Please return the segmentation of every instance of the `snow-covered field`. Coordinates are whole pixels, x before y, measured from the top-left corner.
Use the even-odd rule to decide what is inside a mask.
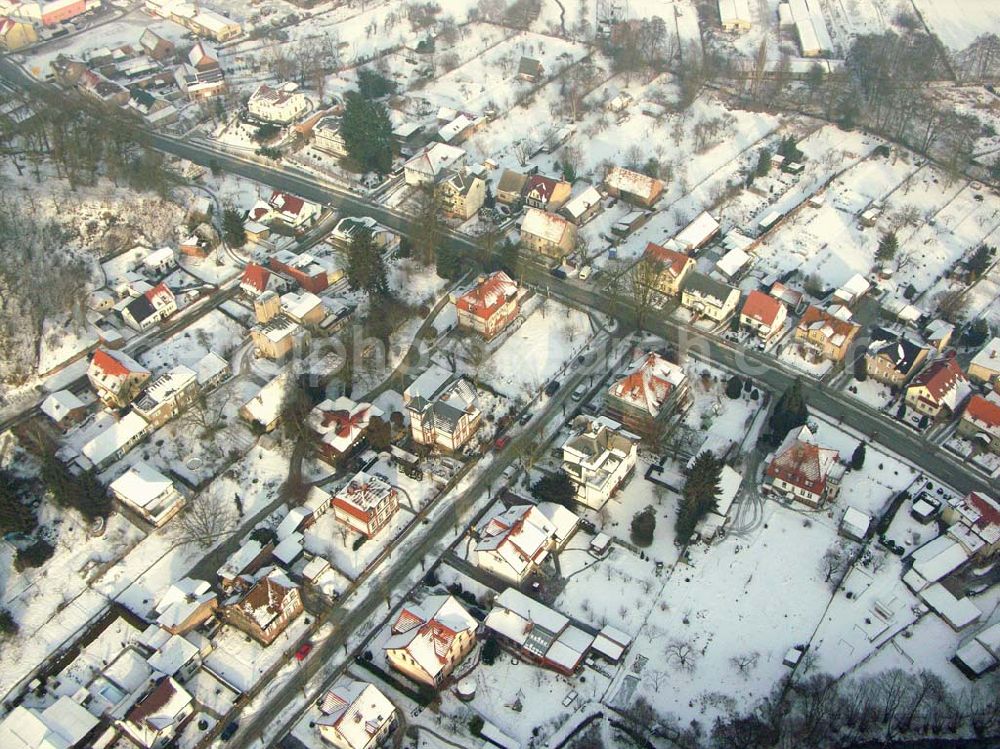
[[[511,333],[481,368],[480,378],[495,389],[511,398],[529,398],[539,391],[550,378],[557,375],[572,358],[585,348],[593,333],[590,320],[587,314],[558,302],[534,297],[522,312],[525,321]]]
[[[932,33],[936,34],[947,47],[956,52],[964,49],[982,34],[995,33],[1000,26],[1000,6],[992,0],[912,0]]]

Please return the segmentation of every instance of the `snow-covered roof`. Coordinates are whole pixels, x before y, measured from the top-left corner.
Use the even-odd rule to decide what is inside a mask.
[[[659,189],[662,184],[658,179],[617,166],[610,169],[605,179],[605,184],[612,189],[616,189],[621,192],[637,196],[645,200],[651,200]]]
[[[594,642],[594,636],[573,625],[569,625],[562,632],[545,654],[545,659],[567,671],[574,671],[586,654]]]
[[[947,535],[941,535],[915,550],[911,556],[913,560],[913,570],[927,582],[934,583],[947,575],[968,560],[968,553],[962,544]]]
[[[250,539],[234,552],[223,564],[218,570],[217,575],[222,579],[234,580],[240,576],[246,569],[261,553],[263,548],[259,541],[254,539]]]
[[[174,260],[174,250],[169,247],[162,247],[147,254],[142,263],[148,267],[156,267],[166,262],[170,262]]]
[[[480,277],[473,288],[458,298],[455,303],[457,309],[469,312],[479,317],[488,319],[510,299],[518,293],[518,285],[503,271],[497,271],[489,275]]]
[[[951,626],[956,629],[960,629],[977,620],[982,616],[982,612],[972,601],[965,597],[958,599],[941,583],[934,583],[920,592],[919,596]]]
[[[508,587],[495,599],[494,606],[485,619],[486,626],[522,645],[532,626],[539,626],[552,633],[559,633],[569,625],[569,620],[563,615],[530,598],[515,588]]]
[[[273,556],[280,562],[285,565],[291,564],[299,554],[303,552],[304,538],[302,533],[296,531],[291,533],[281,540],[272,552]]]
[[[868,531],[871,521],[869,515],[858,509],[850,505],[845,512],[842,519],[842,526],[857,538],[864,538]]]
[[[997,622],[977,634],[974,638],[979,642],[996,657],[1000,659],[1000,622]]]
[[[66,390],[59,390],[48,396],[42,403],[40,407],[43,413],[48,416],[54,421],[59,423],[69,414],[73,411],[84,407],[85,405],[77,396],[70,391]]]
[[[967,667],[966,668],[974,674],[980,675],[997,665],[997,658],[977,639],[972,639],[956,651],[955,658]]]
[[[405,169],[432,177],[438,176],[442,171],[454,168],[466,157],[466,153],[463,149],[443,143],[434,143],[406,162]]]
[[[157,619],[157,624],[165,628],[175,627],[185,622],[198,607],[210,601],[216,597],[208,582],[185,577],[171,585],[167,592],[162,595],[156,605]]]
[[[871,286],[870,282],[860,274],[856,273],[838,289],[834,293],[835,298],[841,299],[849,304],[863,296],[870,290]]]
[[[946,356],[928,364],[911,382],[909,388],[926,388],[926,395],[921,394],[920,398],[939,407],[945,407],[954,413],[971,391],[971,387],[965,374],[954,356]]]
[[[0,724],[0,745],[7,749],[67,749],[78,744],[98,723],[98,719],[67,696],[63,695],[58,698],[55,703],[41,711],[20,706],[15,707]]]
[[[750,13],[748,0],[718,0],[718,4],[721,21],[723,28],[738,23],[750,24],[752,19]]]
[[[340,683],[329,690],[321,699],[319,704],[322,715],[315,722],[320,726],[331,726],[336,728],[350,749],[367,749],[370,745],[372,736],[394,717],[395,708],[385,695],[372,684],[354,681]]]
[[[700,248],[706,243],[718,232],[721,224],[707,212],[702,212],[674,237],[675,241],[679,243],[688,251]]]
[[[970,363],[970,369],[974,366],[984,369],[992,373],[1000,373],[1000,337],[995,337],[988,341],[985,345],[972,359]]]
[[[137,461],[123,474],[109,485],[110,490],[125,501],[138,507],[145,507],[173,489],[173,481],[144,461]]]
[[[556,214],[547,212],[537,208],[532,207],[527,210],[521,225],[521,233],[538,237],[548,242],[556,244],[560,243],[571,225],[567,220]]]
[[[837,468],[839,457],[838,450],[820,447],[816,443],[812,433],[806,425],[796,430],[791,430],[786,436],[766,470],[769,477],[785,481],[803,490],[820,495],[824,490],[826,481]]]
[[[579,517],[563,505],[551,502],[540,502],[537,506],[538,511],[553,525],[555,538],[558,543],[564,542],[577,526],[579,522]]]
[[[743,250],[738,248],[733,248],[717,261],[715,269],[722,273],[726,278],[731,278],[750,262],[751,256]]]
[[[592,645],[593,649],[609,658],[610,660],[615,661],[619,660],[624,651],[632,643],[632,637],[618,629],[606,624],[601,630]]]
[[[595,186],[590,186],[580,194],[572,198],[562,207],[562,211],[574,219],[577,219],[593,207],[601,202],[602,196]]]
[[[252,399],[245,403],[243,407],[253,420],[265,426],[270,424],[279,416],[287,387],[288,383],[288,375],[284,373],[275,377],[265,385],[261,389]]]
[[[213,352],[210,352],[196,362],[194,368],[196,372],[198,385],[202,386],[211,381],[229,368],[229,364],[226,359]]]
[[[654,352],[650,352],[633,362],[624,378],[614,383],[609,390],[610,395],[645,411],[655,418],[674,390],[684,383],[686,376],[681,368]]]
[[[198,647],[180,635],[172,635],[167,641],[148,658],[148,663],[154,670],[172,677],[198,653]]]
[[[299,529],[301,525],[312,513],[307,507],[299,506],[291,509],[279,524],[275,532],[278,539],[281,541],[292,535]]]
[[[477,555],[489,555],[510,567],[513,574],[519,577],[530,567],[541,562],[547,553],[548,547],[555,534],[555,528],[541,511],[533,505],[515,505],[501,512],[483,524],[481,531],[481,538],[476,547]]]
[[[174,725],[178,717],[193,700],[183,687],[171,677],[166,677],[156,687],[135,704],[126,717],[127,721],[137,726],[147,727],[153,731],[158,732]]]
[[[454,375],[450,372],[437,365],[432,365],[420,375],[405,389],[403,394],[405,400],[421,397],[429,400],[436,396]]]
[[[435,677],[444,668],[445,658],[455,637],[462,632],[474,632],[478,623],[454,597],[449,595],[428,596],[421,604],[408,604],[403,607],[392,627],[392,635],[383,646],[387,650],[403,649],[428,674]]]
[[[135,441],[149,429],[149,423],[142,417],[133,411],[129,411],[126,415],[89,441],[82,448],[81,453],[95,466],[99,466],[115,453]]]
[[[337,492],[335,499],[364,513],[372,511],[385,501],[387,497],[396,490],[391,484],[377,476],[359,470],[346,485]]]

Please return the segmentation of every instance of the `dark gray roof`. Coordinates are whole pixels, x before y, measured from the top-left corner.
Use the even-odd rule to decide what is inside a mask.
[[[870,354],[886,356],[892,363],[897,371],[906,374],[915,366],[918,356],[925,348],[900,334],[881,327],[875,327],[872,331],[868,349]]]
[[[703,296],[712,297],[721,301],[725,301],[734,289],[730,286],[698,272],[692,272],[688,276],[684,284],[684,290],[697,292]]]
[[[142,322],[156,313],[156,311],[149,299],[145,295],[141,295],[128,304],[126,308],[130,315],[137,324],[141,324]]]

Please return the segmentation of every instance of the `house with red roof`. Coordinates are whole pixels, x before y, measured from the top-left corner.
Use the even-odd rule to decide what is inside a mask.
[[[130,327],[139,332],[147,330],[177,311],[176,299],[174,293],[166,284],[161,282],[134,299],[121,311],[122,320]]]
[[[805,345],[816,357],[838,362],[843,361],[850,345],[860,331],[860,325],[841,319],[818,307],[811,305],[805,311],[795,328],[794,338]]]
[[[649,242],[646,247],[644,257],[660,265],[657,281],[658,290],[665,295],[673,297],[679,295],[685,278],[695,267],[695,260],[681,251]]]
[[[751,330],[762,340],[767,341],[782,333],[787,317],[787,310],[782,302],[770,295],[758,290],[753,290],[747,296],[740,313],[740,325]]]
[[[839,459],[839,451],[817,445],[813,435],[807,426],[790,431],[768,465],[765,474],[763,489],[766,493],[778,494],[801,502],[816,509],[826,501],[836,497],[845,468]]]
[[[307,423],[318,439],[320,453],[327,461],[336,462],[364,438],[372,418],[383,416],[383,411],[377,407],[365,402],[359,403],[344,395],[335,400],[327,399],[315,406],[307,417]]]
[[[397,490],[385,480],[362,471],[354,476],[349,483],[337,492],[332,501],[335,517],[341,524],[370,538],[374,537],[383,527],[389,523],[399,508]]]
[[[973,491],[962,498],[955,500],[942,510],[941,519],[946,523],[951,524],[948,533],[959,540],[971,554],[983,557],[993,557],[1000,549],[1000,502],[985,493]]]
[[[117,724],[137,745],[146,749],[157,749],[171,743],[174,738],[178,736],[196,711],[193,698],[179,683],[169,676],[163,676],[157,681],[152,683],[150,688],[133,706]]]
[[[518,285],[504,271],[498,271],[488,275],[480,276],[473,288],[456,299],[455,303],[459,327],[475,332],[487,340],[492,339],[509,325],[520,314],[520,297]]]
[[[98,349],[94,353],[87,370],[88,379],[102,402],[110,408],[124,408],[136,398],[151,375],[150,371],[123,352],[114,350]]]
[[[316,222],[322,211],[321,205],[275,189],[267,202],[259,201],[250,211],[248,216],[249,220],[269,225],[277,223],[285,226],[297,232],[301,232]]]
[[[373,684],[357,681],[338,683],[319,700],[318,707],[322,715],[316,719],[315,724],[322,739],[338,749],[374,749],[384,744],[398,725],[398,712],[391,702]]]
[[[551,552],[567,540],[540,506],[519,504],[506,509],[489,519],[479,531],[480,539],[476,546],[475,562],[478,567],[513,585],[521,585],[536,572]],[[546,503],[550,512],[553,505]],[[562,508],[565,512],[576,517],[568,510]]]
[[[526,182],[522,195],[525,205],[549,212],[557,212],[564,206],[569,199],[572,191],[572,186],[569,182],[557,180],[543,175],[532,175]]]
[[[254,263],[249,263],[246,267],[241,277],[240,285],[241,290],[250,297],[256,297],[263,293],[268,287],[271,275],[269,270],[258,264]]]
[[[671,414],[689,405],[690,393],[688,380],[682,368],[655,352],[649,352],[634,361],[621,379],[613,383],[607,392],[604,407],[605,414],[629,430],[647,438],[652,437]]]
[[[960,436],[978,443],[978,446],[983,447],[993,453],[1000,453],[1000,396],[993,394],[987,397],[977,394],[970,399],[963,412],[957,427],[957,431]]]
[[[971,393],[971,387],[965,374],[954,355],[949,355],[932,362],[913,378],[906,390],[905,399],[906,404],[915,411],[932,419],[937,418],[942,412],[952,415],[958,413],[962,405]]]
[[[391,635],[384,645],[385,659],[395,669],[413,680],[435,688],[440,687],[473,648],[476,640],[475,634],[478,624],[454,596],[438,595],[425,598],[421,603],[406,603],[391,626]]]

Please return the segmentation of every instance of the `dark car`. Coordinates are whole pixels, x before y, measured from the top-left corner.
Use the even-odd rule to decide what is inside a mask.
[[[553,276],[562,280],[565,280],[567,277],[566,271],[560,267],[554,267],[550,272]]]
[[[559,390],[560,384],[558,380],[551,380],[546,386],[544,390],[545,395],[551,397]]]
[[[220,737],[222,741],[227,741],[234,736],[237,731],[239,727],[239,722],[233,721],[226,726],[221,733]]]

